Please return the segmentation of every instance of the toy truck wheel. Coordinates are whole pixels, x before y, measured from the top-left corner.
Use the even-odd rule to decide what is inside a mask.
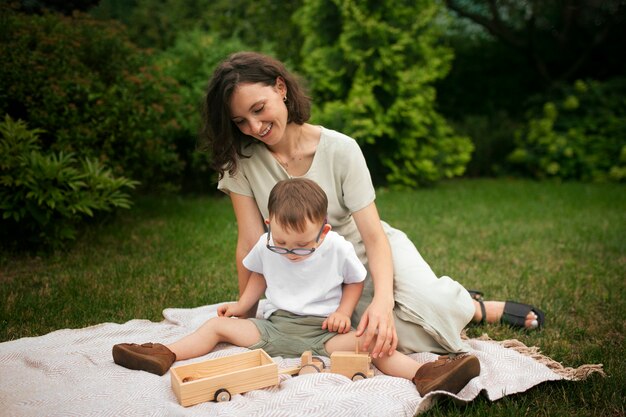
[[[317,365],[311,364],[306,364],[304,365],[303,365],[298,373],[298,375],[317,373],[321,372],[321,370]]]
[[[356,372],[352,377],[352,381],[356,381],[366,379],[367,377],[364,373],[360,372]]]
[[[231,396],[230,392],[226,389],[222,388],[222,389],[217,390],[213,399],[217,402],[227,402],[231,400]]]
[[[319,357],[315,356],[312,358],[313,363],[321,369],[325,369],[325,364],[323,360]]]

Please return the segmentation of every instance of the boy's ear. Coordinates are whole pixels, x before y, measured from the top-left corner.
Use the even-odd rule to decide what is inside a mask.
[[[331,225],[328,223],[327,222],[324,226],[322,233],[323,236],[327,236],[325,235],[332,229],[332,225]]]
[[[267,219],[264,219],[264,223],[267,225],[271,224],[270,223],[270,222],[269,218],[265,218]]]

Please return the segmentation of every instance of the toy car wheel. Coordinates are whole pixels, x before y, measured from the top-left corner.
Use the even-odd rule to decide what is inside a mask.
[[[226,389],[222,388],[222,389],[217,390],[213,399],[217,402],[227,402],[231,400],[231,396],[230,392]]]
[[[311,364],[306,364],[304,365],[303,365],[298,373],[298,375],[317,373],[321,372],[321,370],[317,365]]]
[[[324,361],[320,357],[314,356],[312,359],[313,363],[321,369],[325,369],[325,365]]]
[[[358,372],[352,376],[352,381],[356,381],[366,379],[367,377],[364,373]]]

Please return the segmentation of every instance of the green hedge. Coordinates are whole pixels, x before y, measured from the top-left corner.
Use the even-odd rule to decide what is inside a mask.
[[[117,175],[123,175],[142,182],[143,187],[149,189],[169,189],[178,187],[185,162],[178,152],[178,144],[174,139],[179,126],[176,116],[181,103],[178,82],[161,75],[156,68],[150,66],[151,58],[128,41],[123,27],[113,22],[96,21],[86,15],[77,13],[70,17],[55,14],[27,15],[0,5],[0,114],[8,114],[17,119],[25,120],[30,127],[43,129],[41,136],[43,148],[95,159],[106,164]],[[195,136],[186,140],[195,142]]]
[[[38,136],[43,132],[37,129],[29,130],[23,121],[15,121],[7,115],[0,125],[0,232],[2,242],[10,244],[16,243],[29,245],[60,246],[66,241],[74,238],[78,227],[85,219],[94,217],[117,208],[129,208],[131,203],[127,190],[135,188],[137,182],[121,177],[115,177],[96,160],[84,158],[77,158],[73,153],[55,152],[42,152]]]
[[[436,92],[433,83],[448,73],[454,52],[437,42],[441,34],[434,23],[440,10],[440,5],[432,0],[420,0],[416,2],[359,2],[308,0],[294,17],[301,26],[304,37],[302,71],[311,84],[311,92],[317,106],[314,113],[315,121],[354,137],[363,148],[375,180],[392,186],[412,188],[433,183],[443,179],[462,175],[474,148],[469,138],[457,134],[436,109]]]
[[[217,175],[210,169],[212,156],[208,150],[197,152],[196,141],[200,124],[201,106],[204,94],[209,78],[217,64],[232,53],[247,49],[245,45],[237,39],[222,39],[215,35],[207,33],[201,30],[197,29],[180,33],[175,42],[171,47],[154,55],[153,60],[154,64],[165,77],[175,80],[179,84],[178,94],[181,100],[181,104],[176,110],[176,118],[178,122],[178,129],[174,134],[178,151],[185,162],[185,167],[182,182],[183,190],[212,192],[216,190]]]
[[[557,178],[567,180],[606,181],[626,181],[626,79],[621,78],[606,82],[588,81],[578,81],[559,90],[554,99],[546,102],[542,106],[531,113],[527,125],[516,133],[516,148],[509,156],[508,160],[525,174],[538,178]]]

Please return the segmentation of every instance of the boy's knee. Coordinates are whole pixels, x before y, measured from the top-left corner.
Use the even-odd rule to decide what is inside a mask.
[[[202,325],[203,330],[212,332],[219,333],[222,328],[226,327],[226,320],[230,319],[226,317],[213,317],[206,321],[203,326]]]
[[[213,322],[213,326],[215,330],[219,330],[227,327],[229,321],[234,320],[231,318],[221,316],[223,317],[215,317],[209,320]]]

